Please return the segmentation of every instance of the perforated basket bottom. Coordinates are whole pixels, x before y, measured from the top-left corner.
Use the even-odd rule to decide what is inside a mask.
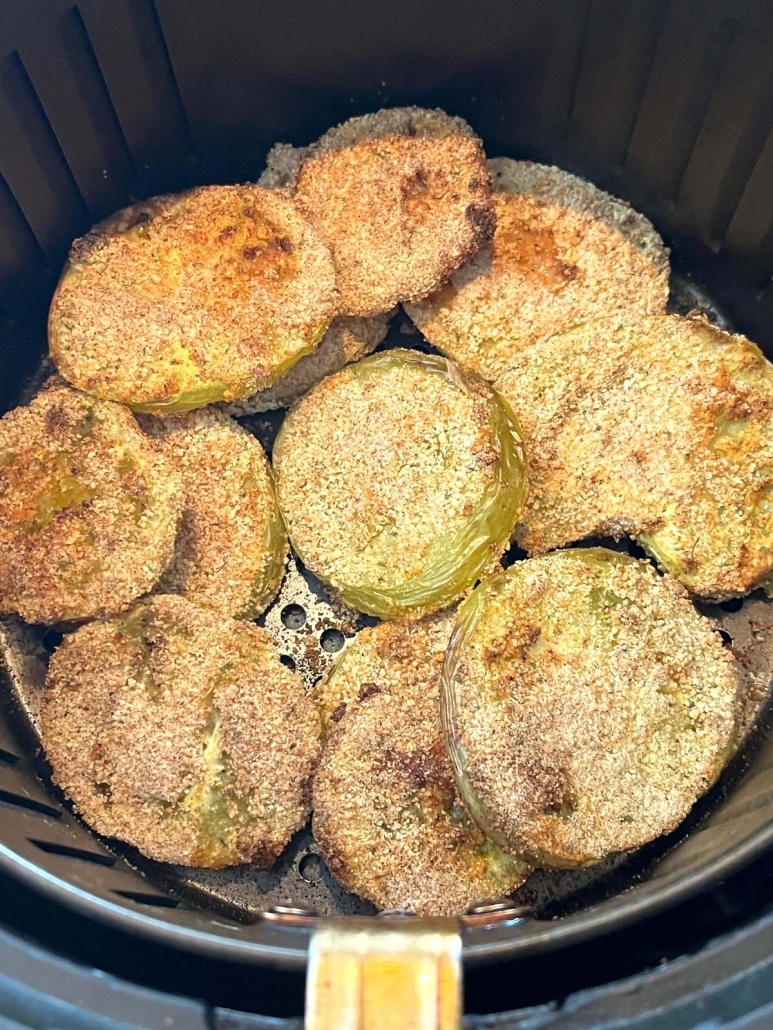
[[[375,913],[374,907],[342,889],[328,870],[308,827],[296,835],[273,870],[264,873],[245,866],[227,870],[211,871],[161,865],[142,858],[135,850],[113,842],[105,842],[113,853],[124,858],[148,880],[146,903],[161,906],[179,901],[247,922],[276,905],[302,906],[322,915]],[[298,671],[310,692],[348,642],[372,619],[352,611],[330,597],[322,585],[291,556],[280,594],[261,620],[273,637],[285,663]],[[644,878],[699,820],[718,807],[748,763],[755,746],[753,733],[720,783],[698,806],[685,825],[669,837],[656,841],[632,855],[615,856],[589,869],[537,871],[513,897],[517,904],[529,907],[541,918],[564,915],[610,896]],[[703,613],[715,622],[738,661],[746,686],[746,726],[751,727],[767,696],[773,672],[773,604],[758,594],[744,600],[702,607]],[[18,736],[31,752],[35,751],[35,727],[48,657],[61,638],[57,631],[27,626],[17,619],[5,616],[0,622],[0,650],[8,670],[12,693],[4,706]],[[688,279],[673,278],[671,310],[681,313],[697,308],[727,328],[727,321]],[[279,412],[242,420],[269,451],[283,414]],[[396,325],[383,346],[427,346],[405,321]],[[50,784],[42,760],[35,759],[35,770],[54,806],[61,805],[61,794]],[[40,850],[55,849],[64,854],[61,843],[46,842],[44,826],[34,843]],[[642,554],[636,547],[604,540],[605,545]],[[44,366],[27,391],[28,397],[48,372]],[[10,791],[4,791],[0,781],[0,801],[13,802]],[[123,892],[142,904],[141,891]],[[27,797],[28,806],[46,804]],[[0,771],[4,753],[0,745]]]

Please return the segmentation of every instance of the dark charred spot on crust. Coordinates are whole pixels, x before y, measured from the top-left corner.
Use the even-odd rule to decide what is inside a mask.
[[[64,431],[69,427],[70,421],[63,408],[55,407],[46,411],[45,416],[45,423],[46,429],[49,434],[54,435],[59,431]]]
[[[235,235],[236,231],[236,227],[231,225],[226,227],[219,233],[218,238],[218,242],[223,242],[228,239]]]
[[[372,682],[368,682],[361,685],[358,692],[358,700],[363,701],[381,692],[381,691],[377,684]]]
[[[573,281],[579,276],[579,270],[576,264],[564,262],[560,262],[559,269],[561,276],[568,281]]]
[[[423,169],[418,169],[401,185],[401,194],[407,201],[421,196],[427,192],[429,185],[426,174]]]
[[[438,761],[438,755],[432,750],[428,751],[418,748],[409,752],[400,751],[393,748],[386,748],[374,763],[374,769],[377,774],[381,771],[391,770],[402,774],[406,778],[410,791],[419,791],[424,789],[436,779],[436,772]]]
[[[471,203],[466,209],[465,215],[470,225],[474,231],[476,238],[479,242],[485,242],[491,240],[494,236],[496,228],[496,216],[492,207],[482,207]]]
[[[255,220],[256,216],[254,208],[250,206],[245,206],[242,210],[242,214],[247,218]]]
[[[290,239],[286,237],[280,237],[277,241],[277,245],[279,249],[288,254],[293,252],[293,245]]]
[[[345,702],[341,702],[331,713],[330,718],[332,722],[338,723],[343,717],[346,711],[347,706]]]
[[[251,261],[255,260],[258,254],[258,249],[254,247],[245,247],[242,253],[245,260]]]

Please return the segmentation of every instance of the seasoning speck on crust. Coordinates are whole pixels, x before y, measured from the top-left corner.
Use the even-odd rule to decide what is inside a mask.
[[[362,631],[328,674],[321,695],[333,729],[314,780],[314,833],[328,865],[345,886],[382,908],[403,908],[426,916],[457,915],[484,897],[511,892],[522,883],[528,872],[527,864],[492,844],[472,822],[460,800],[444,745],[440,714],[440,676],[444,655],[453,625],[453,614],[443,613],[412,624],[390,623]]]
[[[310,813],[310,780],[320,747],[320,719],[299,678],[282,665],[266,632],[252,624],[236,622],[177,596],[159,596],[114,619],[88,625],[67,637],[52,657],[41,716],[41,735],[54,778],[88,824],[99,833],[130,843],[151,859],[214,869],[247,861],[268,869]]]

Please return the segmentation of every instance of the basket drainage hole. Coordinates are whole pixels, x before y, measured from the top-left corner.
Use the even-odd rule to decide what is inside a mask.
[[[331,628],[326,630],[321,634],[320,642],[323,650],[327,652],[334,653],[340,651],[344,645],[345,639],[344,634],[338,629]]]
[[[55,629],[49,629],[43,634],[42,642],[44,649],[51,654],[61,643],[63,639],[63,633]]]
[[[283,665],[291,671],[296,671],[297,667],[295,660],[289,655],[281,654],[280,659],[281,664]]]
[[[294,630],[300,630],[306,622],[306,613],[304,609],[301,605],[293,603],[286,606],[282,609],[280,617],[282,623],[286,628]]]
[[[724,611],[731,613],[739,611],[743,605],[743,598],[732,598],[719,603],[719,607]]]
[[[321,879],[323,875],[325,866],[322,857],[316,853],[311,853],[302,857],[299,863],[298,869],[302,878],[308,882],[315,882]]]
[[[726,630],[721,627],[718,631],[724,646],[731,647],[733,643],[733,636]]]

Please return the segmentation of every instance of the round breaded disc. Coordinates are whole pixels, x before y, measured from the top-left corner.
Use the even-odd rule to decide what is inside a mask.
[[[369,315],[387,311],[401,300],[420,300],[438,288],[452,272],[493,235],[495,224],[491,196],[491,184],[480,140],[457,134],[440,138],[396,136],[364,140],[344,148],[311,152],[302,162],[295,182],[294,199],[333,250],[343,314]]]
[[[516,424],[508,407],[482,379],[437,356],[396,349],[371,356],[322,381],[288,413],[272,450],[279,502],[293,547],[306,566],[337,591],[350,607],[388,618],[440,609],[459,596],[497,559],[508,542],[525,494],[525,461]]]
[[[479,586],[461,606],[443,670],[444,712],[452,760],[463,799],[476,819],[497,841],[546,865],[570,865],[597,862],[610,853],[632,849],[674,829],[718,777],[734,746],[740,693],[734,663],[711,624],[696,612],[678,582],[660,577],[651,565],[601,548],[562,551],[519,562]]]
[[[117,213],[74,244],[50,310],[49,339],[53,360],[66,380],[94,395],[126,403],[137,410],[178,411],[247,396],[272,383],[318,343],[336,309],[335,274],[330,252],[290,199],[279,192],[247,185],[199,187],[183,194],[153,198]]]
[[[272,386],[242,401],[237,401],[224,407],[227,412],[235,416],[246,416],[287,406],[306,393],[325,377],[338,371],[351,362],[357,361],[371,353],[386,337],[393,312],[369,317],[340,316],[334,319],[319,345],[312,352],[301,359]]]
[[[158,596],[117,618],[84,626],[64,640],[51,659],[41,717],[41,737],[54,778],[86,822],[98,833],[125,841],[155,860],[212,868],[248,862],[268,868],[309,814],[309,782],[320,747],[320,718],[300,679],[281,664],[267,633],[253,624],[235,621],[176,596]]]
[[[0,610],[17,613],[30,622],[52,623],[98,617],[125,609],[135,598],[153,588],[172,555],[182,504],[180,476],[159,451],[141,432],[131,412],[115,403],[100,401],[63,385],[53,385],[35,397],[29,406],[17,408],[0,419]]]
[[[341,149],[363,140],[379,139],[388,136],[426,136],[441,138],[451,135],[462,135],[476,138],[476,133],[464,119],[449,115],[440,109],[430,109],[408,106],[383,109],[352,118],[328,130],[314,143],[306,147],[295,147],[286,143],[277,143],[268,152],[265,169],[258,181],[259,185],[274,188],[285,188],[293,185],[302,160],[312,152]]]
[[[741,595],[764,583],[773,570],[773,367],[746,338],[725,333],[705,321],[666,315],[640,319],[610,318],[593,322],[540,342],[522,355],[517,367],[498,380],[497,387],[509,400],[523,425],[530,465],[530,494],[515,535],[529,553],[540,553],[589,536],[633,536],[694,593],[715,600]]]
[[[556,168],[505,159],[489,161],[495,186],[494,203],[498,226],[493,240],[452,275],[448,284],[422,303],[407,305],[405,310],[427,339],[445,353],[492,381],[520,360],[521,352],[538,338],[620,310],[634,316],[662,312],[668,299],[668,252],[650,222],[630,206],[577,177]]]
[[[508,893],[523,883],[529,866],[490,843],[471,821],[460,800],[445,750],[440,715],[440,671],[454,616],[445,613],[414,624],[392,623],[364,630],[347,649],[327,677],[323,700],[337,720],[314,780],[314,834],[327,863],[343,885],[382,908],[401,908],[429,916],[458,915],[482,898]]]
[[[174,556],[156,588],[155,593],[179,593],[193,601],[237,618],[254,618],[264,610],[276,594],[282,579],[288,545],[275,494],[271,470],[260,442],[231,419],[211,408],[174,416],[141,416],[144,430],[160,441],[165,455],[183,477],[184,506]]]

